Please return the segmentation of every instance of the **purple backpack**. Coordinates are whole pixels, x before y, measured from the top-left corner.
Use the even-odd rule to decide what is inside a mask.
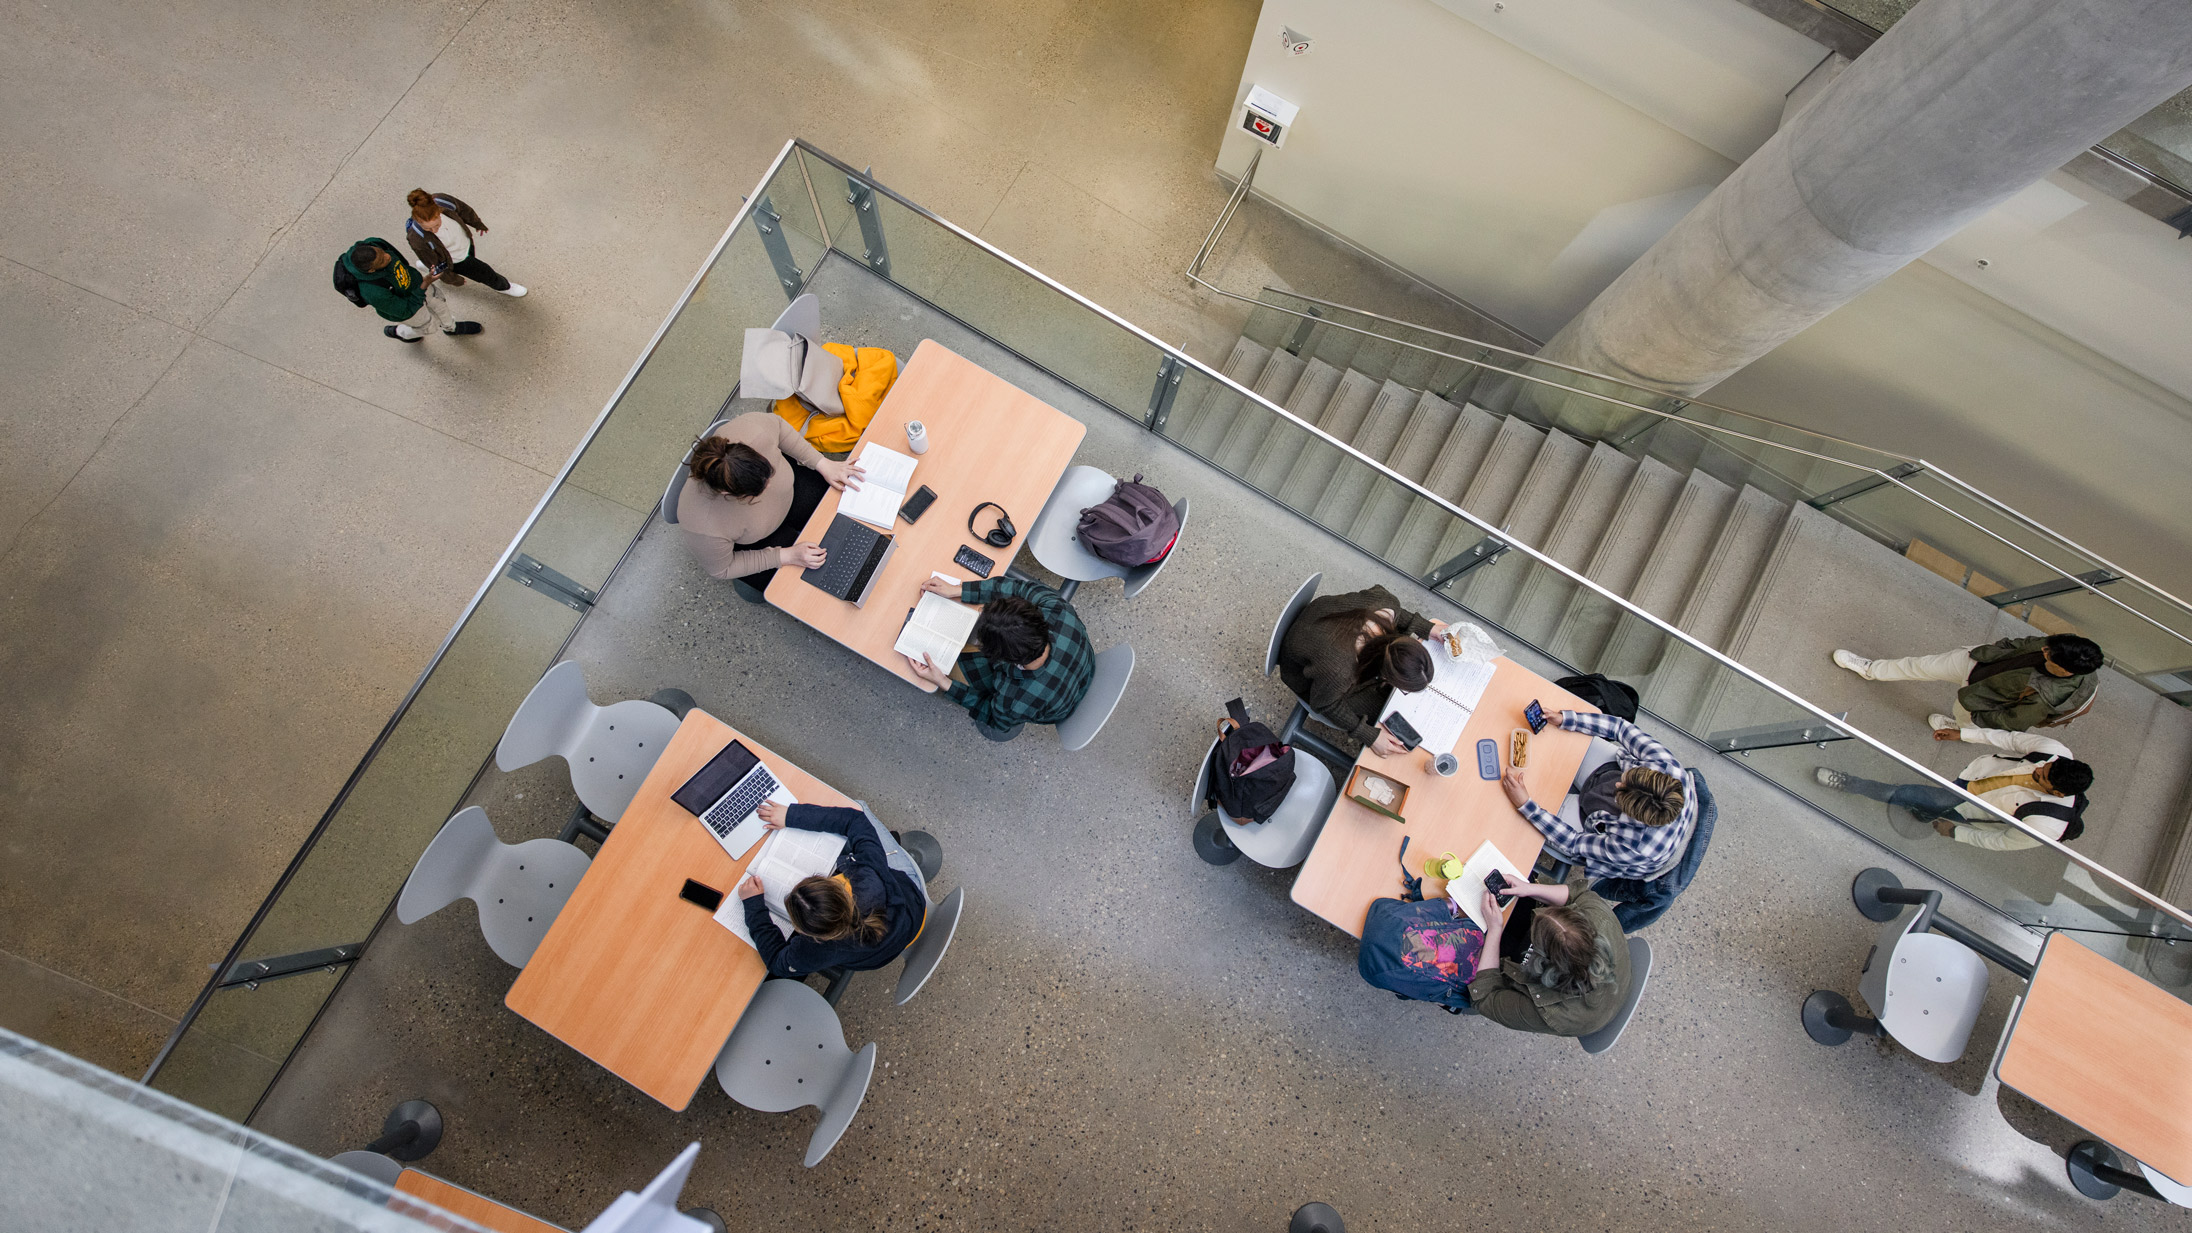
[[[1076,533],[1084,546],[1096,556],[1120,566],[1133,567],[1156,563],[1168,554],[1179,533],[1179,520],[1176,512],[1160,491],[1141,482],[1142,475],[1137,473],[1131,481],[1118,481],[1112,495],[1101,503],[1081,510]]]

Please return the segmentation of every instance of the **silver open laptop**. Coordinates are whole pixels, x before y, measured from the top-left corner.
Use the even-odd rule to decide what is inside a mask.
[[[760,803],[771,800],[787,806],[798,802],[757,757],[739,741],[733,740],[673,795],[673,800],[700,820],[734,859],[743,858],[765,831],[757,812]]]

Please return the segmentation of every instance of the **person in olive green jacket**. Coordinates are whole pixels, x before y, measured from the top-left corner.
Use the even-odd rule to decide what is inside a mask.
[[[1628,947],[1612,904],[1587,889],[1587,875],[1578,864],[1564,884],[1526,884],[1509,886],[1517,901],[1515,919],[1503,922],[1496,896],[1487,889],[1482,914],[1495,925],[1487,931],[1468,990],[1473,1007],[1484,1017],[1512,1029],[1571,1037],[1582,1037],[1607,1025],[1619,1011],[1633,977]]]
[[[1838,648],[1832,655],[1834,664],[1872,681],[1960,681],[1953,715],[1934,714],[1928,724],[1937,732],[1970,727],[2015,732],[2066,724],[2088,709],[2097,692],[2097,673],[2106,661],[2102,649],[2091,640],[2072,634],[2007,639],[1989,644],[1900,659],[1868,659]]]
[[[421,340],[429,328],[439,328],[443,334],[458,336],[480,334],[483,328],[478,322],[452,320],[442,293],[435,285],[439,275],[423,274],[405,260],[384,239],[373,237],[355,243],[341,258],[341,264],[356,282],[359,297],[390,324],[384,327],[384,335],[410,344]]]

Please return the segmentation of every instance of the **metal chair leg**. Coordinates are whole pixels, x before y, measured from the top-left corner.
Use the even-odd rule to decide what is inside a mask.
[[[681,720],[697,705],[694,699],[687,691],[673,687],[669,687],[656,691],[648,700],[668,709]]]
[[[854,976],[854,972],[841,968],[830,968],[816,973],[827,978],[828,983],[823,993],[828,1004],[834,1008],[840,1003]]]
[[[925,881],[933,880],[941,873],[943,856],[940,842],[930,833],[918,829],[895,834],[900,844],[913,858]]]
[[[581,836],[592,839],[597,845],[605,841],[613,824],[600,821],[593,816],[584,804],[580,803],[576,807],[557,836],[562,842],[573,843]]]

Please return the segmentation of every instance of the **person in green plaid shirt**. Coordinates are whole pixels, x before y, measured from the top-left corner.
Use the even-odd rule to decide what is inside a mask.
[[[1008,576],[956,585],[931,576],[921,589],[984,609],[972,632],[978,651],[962,654],[959,664],[965,683],[951,681],[947,671],[926,657],[908,662],[917,677],[945,692],[951,700],[966,708],[977,727],[992,741],[1015,739],[1026,722],[1055,724],[1070,716],[1087,693],[1093,676],[1094,656],[1085,627],[1069,603],[1050,588]]]

